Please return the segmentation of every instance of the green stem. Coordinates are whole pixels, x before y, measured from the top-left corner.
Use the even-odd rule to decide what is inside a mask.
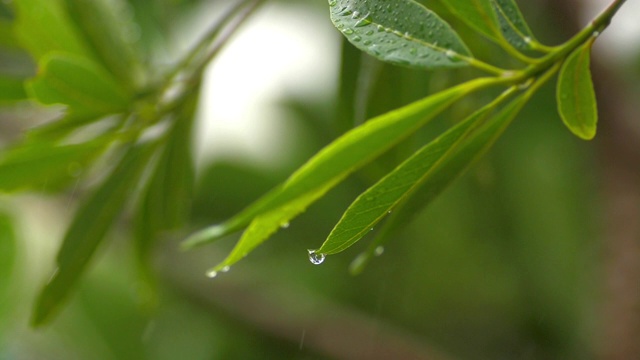
[[[576,35],[562,45],[553,48],[555,50],[542,58],[538,64],[531,65],[522,71],[517,73],[513,78],[516,81],[520,82],[532,77],[548,69],[556,63],[562,60],[577,48],[586,42],[589,38],[597,36],[609,25],[612,18],[626,0],[616,0]]]

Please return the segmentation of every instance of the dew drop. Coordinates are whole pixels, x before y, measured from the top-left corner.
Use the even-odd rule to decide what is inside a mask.
[[[368,46],[372,44],[372,41],[370,40],[366,40],[362,43],[367,46]]]
[[[527,44],[531,43],[532,40],[531,37],[526,36],[526,37],[523,38],[523,41]]]
[[[280,228],[286,229],[287,228],[291,225],[290,224],[289,222],[284,222],[280,224]]]
[[[317,251],[315,250],[309,249],[308,252],[309,259],[312,264],[317,265],[321,264],[324,262],[325,258],[325,254],[315,252]]]
[[[213,270],[209,270],[206,274],[206,276],[210,278],[214,278],[218,275],[217,271]]]
[[[337,0],[329,0],[329,5],[330,7],[334,7],[337,3]]]
[[[347,28],[343,30],[343,33],[347,35],[350,35],[354,33],[355,32],[351,29]]]
[[[379,256],[383,254],[385,249],[384,248],[383,246],[379,246],[375,248],[374,252],[375,256]]]
[[[592,34],[593,37],[598,37],[600,35],[600,31],[594,31]]]
[[[224,266],[220,271],[224,273],[228,272],[230,270],[230,266]]]
[[[356,35],[352,37],[352,41],[357,42],[359,42],[363,39],[360,36]]]

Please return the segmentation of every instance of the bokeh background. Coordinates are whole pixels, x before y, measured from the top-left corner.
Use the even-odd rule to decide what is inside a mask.
[[[158,288],[154,296],[141,287],[130,242],[130,223],[125,215],[63,312],[45,328],[30,329],[28,321],[36,292],[51,273],[55,253],[83,190],[70,188],[59,194],[26,193],[0,196],[0,359],[565,359],[632,359],[640,357],[640,124],[640,32],[635,17],[640,11],[637,1],[626,3],[594,48],[593,68],[600,113],[599,135],[592,142],[582,142],[567,131],[556,113],[553,85],[544,87],[489,153],[431,205],[417,215],[415,221],[385,245],[384,250],[359,276],[349,276],[348,265],[370,238],[316,266],[310,264],[305,250],[318,247],[353,199],[401,159],[455,121],[489,99],[490,94],[466,100],[379,161],[352,176],[227,273],[210,280],[204,271],[225,257],[237,236],[186,253],[177,250],[181,234],[228,218],[281,181],[319,149],[347,129],[377,115],[479,74],[470,70],[428,72],[384,65],[352,48],[331,25],[325,0],[272,1],[260,9],[207,70],[193,146],[199,176],[188,228],[158,245],[153,259]],[[198,0],[129,0],[123,2],[139,27],[131,38],[152,55],[155,66],[168,69],[234,1]],[[553,45],[563,42],[607,5],[607,1],[550,0],[518,3],[540,41]],[[5,103],[0,109],[0,140],[4,147],[40,118],[51,115],[29,103]],[[0,74],[24,75],[34,72],[33,62],[7,36],[12,19],[6,4],[0,6]],[[479,58],[504,66],[515,66],[494,46],[448,15],[439,1],[422,1],[452,23]]]

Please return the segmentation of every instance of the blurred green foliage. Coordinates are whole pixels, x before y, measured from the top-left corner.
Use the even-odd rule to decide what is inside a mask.
[[[470,69],[430,72],[382,64],[343,41],[335,101],[289,97],[279,103],[292,122],[290,137],[297,138],[285,163],[254,163],[233,158],[217,159],[194,170],[190,155],[196,97],[182,103],[166,119],[148,92],[161,80],[155,67],[178,20],[208,7],[204,0],[52,1],[39,8],[37,0],[0,2],[0,119],[1,135],[0,174],[18,174],[11,178],[0,178],[1,191],[29,190],[36,197],[3,197],[0,221],[0,359],[134,359],[395,358],[444,354],[442,358],[481,359],[582,359],[594,357],[593,337],[598,291],[600,215],[593,147],[569,135],[557,115],[553,86],[544,86],[487,155],[384,245],[384,249],[359,276],[348,276],[348,265],[378,229],[342,254],[330,257],[320,266],[310,266],[305,249],[319,245],[355,197],[428,141],[492,98],[490,92],[457,103],[432,123],[347,179],[233,269],[211,281],[203,276],[205,268],[223,259],[238,236],[230,235],[209,247],[186,253],[178,251],[178,241],[190,230],[228,219],[278,183],[331,140],[359,123],[477,75]],[[71,229],[87,227],[96,234],[93,242],[78,244],[78,249],[99,253],[58,317],[44,328],[30,329],[27,322],[36,294],[53,269],[52,234],[25,230],[24,212],[41,213],[41,203],[54,204],[68,224],[69,205],[80,212]],[[43,103],[48,95],[33,95],[35,85],[49,75],[52,50],[66,52],[58,61],[75,64],[73,54],[84,57],[71,72],[81,80],[92,76],[123,87],[107,102],[113,106],[73,119],[70,111],[58,126],[30,127],[40,123],[38,119],[16,124],[19,112],[33,113],[38,104],[25,100],[29,92]],[[168,141],[137,160],[150,167],[123,168],[116,165],[137,129],[125,114],[134,108],[140,124],[165,126]],[[25,43],[11,30],[18,11],[53,17],[49,24],[32,19],[17,26],[52,36],[62,42]],[[468,43],[474,55],[497,64],[508,62],[494,44],[479,38]],[[466,38],[477,36],[453,17],[441,3],[428,2]],[[114,94],[97,80],[81,96],[81,103],[96,94]],[[554,27],[543,18],[529,19],[532,29]],[[93,20],[94,6],[117,10]],[[104,187],[117,187],[124,196],[111,199]],[[31,79],[40,54],[49,58],[38,65],[36,81]],[[97,225],[89,221],[96,212],[105,214]],[[309,2],[311,11],[327,11],[316,2]],[[74,76],[61,76],[62,81],[74,81]],[[114,26],[113,20],[124,20],[127,24]],[[84,131],[78,124],[97,126]],[[17,86],[31,80],[31,87]]]

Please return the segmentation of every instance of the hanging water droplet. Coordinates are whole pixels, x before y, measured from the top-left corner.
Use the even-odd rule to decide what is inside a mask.
[[[384,248],[383,246],[379,246],[375,248],[374,252],[375,256],[379,256],[383,254],[384,252]]]
[[[230,270],[230,266],[224,266],[220,271],[224,273],[228,272]]]
[[[523,40],[526,44],[530,44],[532,40],[531,37],[526,36],[526,37],[523,38]]]
[[[354,33],[354,31],[352,29],[348,28],[347,28],[343,30],[343,33],[347,35],[350,35]]]
[[[309,249],[308,252],[309,259],[312,264],[317,265],[321,264],[324,262],[325,258],[325,254],[315,252],[317,251],[315,250]]]
[[[280,227],[284,229],[288,228],[290,225],[290,223],[288,222],[284,222],[280,224]]]
[[[217,275],[218,274],[217,271],[213,270],[209,270],[206,274],[207,277],[211,278],[215,278]]]

